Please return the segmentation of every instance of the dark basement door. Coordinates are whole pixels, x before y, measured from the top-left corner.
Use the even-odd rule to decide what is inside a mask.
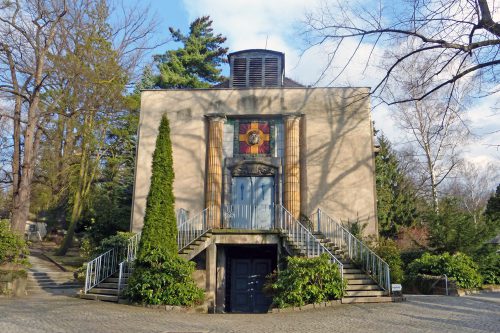
[[[272,272],[271,259],[232,259],[231,264],[231,312],[237,312],[252,313],[267,312],[271,301],[270,297],[266,297],[262,291],[266,275]]]

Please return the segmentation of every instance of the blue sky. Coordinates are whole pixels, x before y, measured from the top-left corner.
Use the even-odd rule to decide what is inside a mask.
[[[167,1],[153,0],[149,1],[141,1],[145,6],[149,3],[152,9],[159,17],[161,24],[160,30],[164,36],[169,36],[168,27],[172,26],[186,32],[191,21],[203,15],[211,15],[214,31],[227,37],[227,45],[231,52],[252,48],[266,48],[276,50],[286,53],[286,75],[304,84],[316,83],[328,59],[328,44],[308,50],[304,54],[305,44],[299,28],[307,12],[313,10],[323,0],[165,0]],[[334,86],[375,86],[382,76],[380,70],[375,67],[365,69],[362,57],[368,54],[370,48],[367,44],[352,61],[349,69],[334,82]],[[471,126],[476,133],[482,134],[500,129],[500,119],[490,108],[499,100],[498,95],[478,100],[469,113]],[[465,155],[469,160],[483,165],[489,162],[500,163],[500,151],[487,145],[500,143],[500,132],[488,135],[480,136],[465,148]],[[401,135],[390,116],[391,110],[385,106],[374,108],[372,116],[377,126],[396,144],[400,140]],[[159,49],[154,53],[162,53],[168,48],[177,48],[177,44],[169,43]],[[317,85],[325,85],[329,83],[332,73]],[[348,51],[345,55],[340,54],[339,61],[348,60]],[[383,50],[377,49],[373,56],[382,57]],[[343,47],[350,49],[349,41]],[[134,4],[131,0],[124,0]]]

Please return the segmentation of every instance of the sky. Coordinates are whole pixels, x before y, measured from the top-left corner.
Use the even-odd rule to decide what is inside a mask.
[[[153,0],[148,3],[158,16],[162,25],[159,29],[167,35],[169,25],[187,33],[190,21],[207,14],[212,18],[214,31],[227,37],[226,44],[229,48],[229,52],[254,48],[265,48],[285,52],[285,66],[286,76],[306,85],[313,84],[318,80],[327,62],[328,45],[306,50],[306,45],[299,28],[305,19],[305,15],[319,4],[321,0],[175,0]],[[500,107],[500,94],[474,101],[469,110],[467,122],[475,135],[471,143],[463,148],[466,159],[481,166],[494,162],[500,171],[500,116],[498,111],[491,108],[495,106]],[[363,59],[353,58],[351,67],[335,82],[334,86],[375,86],[381,77],[381,72],[376,68],[365,69]],[[390,115],[394,111],[383,105],[373,109],[372,115],[376,128],[382,131],[391,141],[396,148],[404,139]],[[165,49],[180,47],[174,43],[168,43],[156,52],[161,54]],[[368,46],[364,46],[358,54],[365,55],[369,52]],[[382,57],[382,50],[375,50],[374,57]],[[319,82],[318,86],[327,85],[328,79]],[[347,44],[344,48],[349,49],[356,46]],[[347,53],[339,59],[347,60]]]

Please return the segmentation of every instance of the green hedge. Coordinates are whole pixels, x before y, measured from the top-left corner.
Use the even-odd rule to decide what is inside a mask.
[[[461,253],[457,253],[453,255],[446,253],[439,255],[433,255],[429,253],[425,253],[421,258],[415,260],[408,265],[407,273],[410,280],[420,274],[433,275],[439,276],[445,274],[451,279],[455,280],[459,287],[468,289],[481,286],[482,282],[482,278],[478,271],[478,265],[468,256]]]
[[[330,300],[342,298],[347,285],[345,280],[342,279],[339,271],[337,265],[331,263],[328,255],[324,254],[322,256],[313,258],[287,257],[287,268],[281,271],[275,277],[271,276],[266,289],[271,290],[274,304],[280,308],[292,306],[302,306],[306,304],[318,303]]]
[[[196,304],[200,304],[204,298],[204,291],[197,287],[192,277],[195,264],[176,255],[174,256],[167,254],[162,250],[152,250],[135,261],[135,268],[133,276],[129,279],[127,288],[125,294],[130,300],[141,304],[190,306]]]
[[[6,220],[0,220],[0,264],[10,263],[17,264],[21,264],[25,265],[28,264],[26,258],[29,252],[26,243],[23,238],[19,235],[11,231],[9,222]]]

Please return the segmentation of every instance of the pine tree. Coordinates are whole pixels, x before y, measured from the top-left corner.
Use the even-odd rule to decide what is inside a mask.
[[[228,49],[221,46],[227,39],[220,34],[214,35],[212,25],[212,21],[208,15],[197,19],[191,23],[190,28],[189,35],[185,35],[171,27],[169,29],[171,35],[174,41],[182,43],[184,46],[176,50],[169,50],[163,55],[157,55],[153,58],[157,64],[160,75],[157,81],[157,88],[207,88],[214,84],[222,82],[224,78],[221,74],[221,64],[225,62],[225,56]]]
[[[385,237],[394,237],[397,233],[400,226],[410,226],[416,217],[417,213],[415,202],[416,202],[416,197],[411,185],[405,174],[401,171],[397,157],[392,149],[389,140],[383,135],[378,138],[380,146],[379,152],[375,160],[376,174],[377,209],[379,228],[379,233]]]
[[[500,184],[496,187],[496,191],[494,195],[489,198],[491,199],[488,200],[484,214],[488,219],[495,220],[500,222]]]
[[[169,122],[166,116],[163,116],[160,124],[159,131],[156,141],[156,147],[153,156],[151,183],[146,205],[146,209],[141,239],[139,249],[139,259],[154,249],[156,249],[165,254],[170,254],[177,255],[177,234],[176,217],[174,207],[175,199],[173,193],[173,184],[174,176],[171,144]]]

